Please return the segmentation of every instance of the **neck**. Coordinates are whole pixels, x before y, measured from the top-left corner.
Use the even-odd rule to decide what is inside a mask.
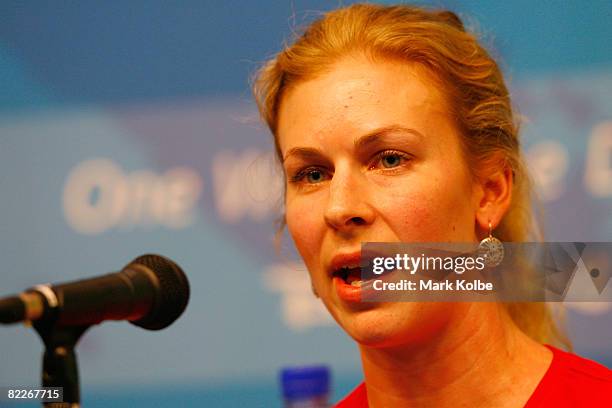
[[[517,406],[526,403],[550,364],[552,353],[548,349],[524,335],[514,324],[501,306],[495,303],[458,304],[456,315],[462,317],[454,318],[433,338],[422,343],[383,348],[375,348],[359,345],[370,407],[464,406],[468,407],[489,406]]]

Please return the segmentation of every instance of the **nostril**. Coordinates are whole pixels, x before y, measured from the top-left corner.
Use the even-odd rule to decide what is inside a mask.
[[[350,220],[350,222],[356,225],[364,225],[366,223],[364,219],[360,217],[352,217]]]
[[[339,207],[330,208],[325,211],[324,217],[327,224],[332,228],[338,230],[368,225],[373,221],[374,216],[369,208],[364,208],[350,209]]]

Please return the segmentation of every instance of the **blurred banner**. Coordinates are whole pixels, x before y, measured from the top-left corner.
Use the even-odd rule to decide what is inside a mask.
[[[328,363],[334,372],[335,399],[359,381],[361,370],[356,346],[334,323],[311,292],[309,279],[286,233],[275,248],[275,222],[282,208],[282,179],[274,161],[272,139],[258,119],[247,81],[262,61],[278,49],[295,28],[338,2],[306,1],[215,2],[186,1],[171,5],[158,0],[128,2],[87,2],[5,1],[0,4],[0,249],[2,257],[0,296],[17,292],[35,284],[78,279],[117,270],[140,253],[158,252],[177,261],[189,276],[193,294],[185,316],[160,333],[145,332],[125,323],[106,323],[87,332],[78,349],[85,406],[150,406],[152,400],[164,406],[179,402],[185,406],[273,406],[278,404],[277,371],[284,365]],[[432,3],[454,9],[484,36],[486,45],[499,57],[508,76],[514,100],[523,120],[524,147],[540,196],[547,241],[612,242],[612,45],[611,2],[519,2],[449,1]],[[612,366],[612,306],[606,302],[569,304],[568,328],[578,353]],[[39,385],[42,345],[31,328],[0,327],[0,385]]]

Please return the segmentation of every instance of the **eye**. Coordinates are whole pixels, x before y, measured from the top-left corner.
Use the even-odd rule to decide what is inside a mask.
[[[387,169],[391,169],[400,166],[409,160],[410,160],[410,156],[406,153],[394,150],[387,150],[381,152],[376,155],[370,167],[372,169],[381,166]]]
[[[326,170],[316,167],[308,167],[296,173],[295,175],[291,177],[290,181],[296,183],[304,182],[308,184],[317,184],[325,180],[327,175]]]
[[[312,169],[307,172],[305,176],[306,181],[310,183],[317,183],[322,181],[324,176],[323,175],[322,171],[319,169]]]
[[[384,167],[388,168],[395,167],[400,164],[401,158],[399,155],[395,154],[389,154],[384,156],[380,159]]]

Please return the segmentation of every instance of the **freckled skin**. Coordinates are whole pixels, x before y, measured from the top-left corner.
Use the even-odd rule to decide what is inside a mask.
[[[317,148],[324,152],[328,173],[323,181],[316,183],[287,183],[286,206],[287,226],[308,269],[314,285],[322,300],[336,321],[358,342],[373,347],[387,347],[426,340],[463,312],[465,305],[444,303],[376,303],[348,305],[338,297],[326,269],[335,254],[357,251],[363,241],[408,242],[471,242],[476,240],[476,211],[479,198],[460,148],[459,136],[445,108],[445,101],[423,69],[404,63],[385,61],[372,62],[364,57],[348,57],[339,61],[325,74],[295,86],[284,96],[279,113],[278,136],[283,157],[295,147]],[[390,125],[399,125],[416,130],[424,135],[422,139],[398,146],[394,142],[387,148],[404,151],[413,157],[391,172],[381,166],[371,170],[355,150],[354,141],[374,129]],[[298,164],[290,157],[283,163],[287,172],[309,163]],[[364,222],[357,225],[350,221],[360,217]]]

